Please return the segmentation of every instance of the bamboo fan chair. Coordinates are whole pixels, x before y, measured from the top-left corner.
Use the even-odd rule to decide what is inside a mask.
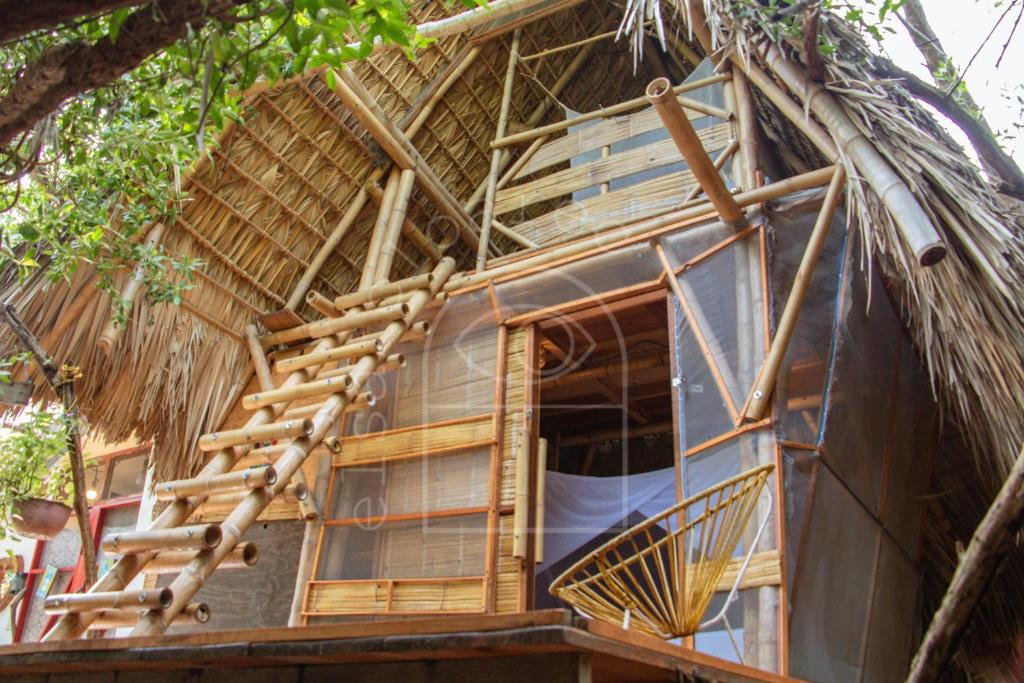
[[[710,620],[702,624],[702,619],[752,515],[774,465],[766,464],[739,474],[686,499],[616,536],[569,568],[551,584],[548,592],[572,606],[584,616],[619,624],[623,627],[666,639],[692,635],[700,628],[723,620],[738,655],[742,658],[725,614],[730,604],[736,599],[739,586],[771,514],[765,515],[740,567],[722,610]]]

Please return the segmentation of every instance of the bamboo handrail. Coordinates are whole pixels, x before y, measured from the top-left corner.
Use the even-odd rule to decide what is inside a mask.
[[[846,176],[844,167],[837,166],[796,274],[768,354],[753,386],[742,418],[747,421],[758,421],[767,413],[769,398],[775,385],[783,361],[793,334],[800,311],[837,209],[841,201]]]
[[[587,121],[615,116],[651,104],[645,95],[607,107],[582,114],[578,117],[535,128],[494,140],[491,144],[492,148],[505,147],[522,143],[544,135],[550,135]],[[680,104],[685,108],[727,120],[732,119],[732,114],[724,109],[714,107],[686,98],[679,98]],[[671,89],[675,95],[724,81],[730,79],[726,73],[675,86]]]
[[[349,397],[345,394],[329,396],[313,421],[314,427],[310,437],[293,441],[274,465],[281,476],[272,489],[255,489],[227,516],[222,525],[227,541],[196,558],[189,566],[188,571],[179,574],[170,587],[174,593],[171,605],[165,609],[145,612],[131,635],[152,635],[162,633],[189,601],[249,527],[302,465],[310,452],[324,439],[340,417]],[[442,284],[454,270],[455,261],[445,257],[434,270],[437,279],[429,289],[421,290],[409,300],[409,313],[403,318],[390,323],[381,337],[385,342],[385,353],[390,351]],[[378,354],[362,356],[352,374],[355,381],[353,390],[360,388],[375,371],[382,359]]]
[[[725,184],[718,170],[703,146],[692,124],[672,92],[670,81],[666,78],[658,78],[651,82],[646,89],[646,95],[658,114],[697,181],[724,221],[731,226],[741,227],[747,224],[746,216]]]
[[[476,267],[477,273],[485,269],[489,244],[490,233],[494,216],[494,209],[496,186],[500,172],[501,150],[495,147],[491,154],[491,160],[485,194],[483,214],[481,221],[480,242],[477,249]],[[513,34],[508,59],[495,135],[496,139],[504,136],[506,131],[522,31],[518,27]]]

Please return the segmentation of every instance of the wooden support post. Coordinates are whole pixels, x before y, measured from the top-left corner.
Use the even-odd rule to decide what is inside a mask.
[[[353,224],[367,202],[369,195],[365,189],[361,189],[350,204],[344,215],[313,258],[287,302],[286,307],[292,310],[297,309],[321,269]]]
[[[746,216],[727,187],[711,159],[702,145],[694,127],[680,105],[673,92],[670,81],[666,78],[657,78],[649,84],[646,91],[647,97],[661,118],[665,126],[693,174],[724,222],[735,227],[744,227],[747,223]]]
[[[481,222],[480,244],[478,245],[476,265],[477,273],[485,269],[491,228],[494,215],[494,206],[497,181],[501,171],[500,164],[502,153],[500,149],[496,148],[492,150],[491,162],[485,195],[483,215]],[[513,34],[507,65],[495,137],[500,138],[505,135],[514,82],[522,29],[518,27]]]
[[[30,351],[47,380],[61,401],[67,433],[66,442],[71,468],[73,488],[73,504],[79,529],[86,583],[95,583],[97,578],[95,547],[89,521],[88,503],[86,497],[86,481],[81,445],[79,408],[74,388],[76,368],[66,365],[59,368],[36,338],[23,323],[11,303],[6,303],[0,308],[8,325],[25,348]]]
[[[794,280],[769,351],[751,391],[743,418],[746,422],[761,420],[767,411],[771,394],[795,328],[796,323],[819,257],[823,248],[837,208],[842,199],[846,171],[839,165],[830,184]]]
[[[397,190],[391,206],[384,238],[381,247],[379,261],[376,270],[376,282],[386,281],[390,280],[390,272],[398,246],[402,226],[406,219],[407,209],[415,181],[415,172],[409,168],[400,172]]]
[[[144,273],[142,267],[138,266],[127,280],[122,289],[120,295],[125,315],[129,314],[141,290]],[[109,356],[124,332],[125,325],[117,325],[113,312],[104,328],[97,343],[98,347],[104,354]],[[156,223],[149,232],[144,243],[144,249],[152,249],[158,244],[162,236],[164,229],[164,223]]]
[[[225,534],[225,541],[210,551],[197,555],[186,570],[173,581],[170,587],[174,594],[172,604],[166,608],[145,613],[131,635],[153,635],[162,633],[200,588],[209,576],[237,543],[245,532],[302,465],[310,453],[327,435],[328,430],[333,429],[344,409],[349,396],[342,394],[329,397],[313,421],[313,430],[307,437],[295,440],[274,464],[280,476],[272,490],[258,489],[250,493],[224,521],[221,526]],[[421,290],[409,300],[409,313],[403,318],[390,323],[381,336],[386,345],[385,353],[390,351],[440,287],[454,270],[455,261],[445,257],[433,271],[437,279],[429,290]],[[377,354],[360,358],[352,374],[355,381],[353,390],[361,387],[376,370],[382,359]]]
[[[374,138],[385,150],[400,169],[414,169],[420,188],[443,214],[452,220],[464,239],[474,248],[479,244],[475,226],[469,215],[455,199],[405,135],[392,122],[351,70],[346,69],[337,74],[335,92]]]

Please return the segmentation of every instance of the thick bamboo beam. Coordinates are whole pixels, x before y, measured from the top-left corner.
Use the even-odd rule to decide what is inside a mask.
[[[940,679],[979,603],[1014,543],[1024,523],[1024,448],[1022,448],[1003,485],[976,529],[966,550],[962,556],[940,605],[934,615],[911,665],[906,683],[931,683]]]
[[[378,323],[387,323],[400,318],[407,314],[407,305],[399,303],[366,311],[345,315],[335,318],[330,318],[308,323],[269,334],[261,338],[261,345],[265,348],[278,344],[282,344],[309,338],[316,339]]]
[[[512,146],[532,140],[543,135],[550,135],[587,121],[614,116],[650,105],[647,96],[642,96],[607,107],[582,114],[580,116],[496,139],[491,144],[492,148]],[[731,112],[686,98],[677,98],[683,107],[703,114],[728,120],[732,118]],[[672,92],[676,95],[730,79],[728,74],[721,74],[672,87]]]
[[[711,203],[703,203],[698,205],[666,213],[657,217],[636,222],[622,227],[609,229],[593,237],[557,247],[511,263],[506,263],[479,273],[464,273],[451,279],[445,286],[445,290],[454,291],[557,261],[614,243],[644,235],[665,227],[708,216],[713,210]],[[738,204],[743,207],[774,199],[794,192],[819,186],[828,182],[834,174],[834,166],[823,168],[734,195]]]
[[[469,215],[455,199],[419,153],[405,134],[398,129],[350,69],[346,69],[337,74],[335,92],[378,143],[382,146],[398,167],[404,170],[414,170],[420,188],[443,214],[454,223],[461,236],[475,249],[478,244],[476,227]]]
[[[154,492],[158,501],[168,501],[196,495],[206,495],[258,488],[273,485],[276,481],[277,475],[272,466],[245,469],[209,477],[162,482],[156,485]]]
[[[125,283],[120,294],[125,316],[129,314],[140,293],[144,276],[142,266],[137,266],[132,274]],[[104,354],[109,356],[123,334],[126,326],[117,324],[112,312],[96,344]],[[143,245],[143,249],[152,249],[160,242],[164,229],[164,223],[156,223],[149,232]]]
[[[810,79],[803,67],[786,58],[776,46],[769,44],[764,53],[765,63],[822,123],[836,141],[844,156],[854,164],[864,182],[873,190],[887,210],[920,265],[931,266],[940,262],[948,251],[932,223],[910,190],[836,100],[822,85]]]
[[[102,611],[94,622],[90,625],[90,629],[98,630],[131,627],[137,623],[139,615],[138,611],[126,610],[112,610]],[[174,625],[201,624],[208,622],[212,615],[211,611],[206,602],[190,603],[175,619]]]
[[[221,523],[225,533],[225,542],[195,559],[170,585],[174,597],[170,606],[161,610],[152,610],[143,615],[131,635],[153,635],[162,633],[200,588],[249,527],[302,465],[310,453],[327,435],[329,430],[333,429],[342,413],[349,397],[342,394],[329,397],[313,420],[314,430],[309,436],[293,442],[274,464],[281,477],[272,489],[256,489]],[[434,270],[437,279],[429,290],[421,290],[409,300],[409,313],[403,318],[389,324],[382,336],[385,341],[385,353],[390,351],[443,283],[454,270],[455,261],[445,257]],[[353,392],[362,386],[375,371],[381,361],[381,356],[372,355],[361,358],[352,374],[354,381]]]
[[[406,220],[408,205],[413,190],[415,178],[415,171],[409,169],[401,171],[399,175],[398,188],[391,209],[376,271],[376,281],[388,281],[401,234],[401,229]]]
[[[845,180],[845,168],[838,166],[828,189],[784,307],[771,347],[751,391],[746,410],[742,418],[746,421],[756,421],[762,419],[768,410],[769,400],[791,340],[803,302],[809,289],[811,280],[837,209],[841,201]]]
[[[433,276],[430,272],[401,280],[369,286],[356,292],[339,296],[334,299],[334,306],[340,311],[370,303],[376,303],[387,297],[395,295],[411,295],[414,291],[430,285]]]
[[[222,532],[218,524],[200,524],[175,527],[171,529],[115,532],[104,537],[100,545],[104,551],[110,553],[132,553],[151,550],[186,549],[206,549],[215,547],[221,542]]]
[[[178,573],[195,558],[197,551],[193,550],[161,552],[149,563],[143,573],[148,574],[165,574]],[[254,566],[258,560],[258,549],[254,543],[247,542],[238,544],[225,559],[221,565],[222,569],[236,569]]]
[[[293,310],[297,309],[318,274],[327,260],[334,252],[338,245],[350,229],[365,206],[369,196],[365,189],[361,189],[354,198],[343,216],[311,261],[286,303],[287,308]]]
[[[106,609],[129,609],[140,610],[165,608],[170,605],[173,596],[170,588],[154,589],[78,594],[66,594],[47,597],[44,602],[44,609],[47,614],[60,614],[84,612]]]
[[[90,593],[123,590],[157,555],[156,550],[125,555],[89,589]],[[203,495],[171,502],[149,527],[151,531],[173,528],[185,523],[189,517],[206,499]],[[62,615],[42,640],[46,642],[77,638],[96,620],[96,613],[86,613]],[[250,449],[246,447],[219,450],[204,466],[199,476],[212,476],[229,471]],[[247,426],[256,426],[269,423],[286,408],[283,404],[258,410],[247,422]],[[322,339],[316,347],[325,350],[345,341],[350,333],[344,332],[333,337]],[[307,371],[301,370],[287,377],[281,386],[289,386],[306,381],[308,377]]]
[[[480,243],[477,250],[476,267],[478,273],[485,269],[489,244],[490,233],[494,216],[494,207],[496,188],[501,170],[500,165],[502,151],[497,148],[493,148],[485,196],[483,214],[481,221]],[[514,33],[509,53],[495,136],[496,139],[504,136],[506,132],[517,61],[519,55],[519,51],[522,28],[517,28]]]
[[[622,428],[616,428],[579,434],[561,438],[559,442],[559,448],[586,445],[608,441],[672,432],[674,424],[670,421],[645,425],[638,427],[632,427],[624,434]]]
[[[208,452],[245,444],[249,444],[282,439],[292,439],[309,435],[313,426],[309,420],[289,420],[282,422],[274,423],[253,427],[244,427],[239,429],[208,433],[200,437],[198,444],[200,450]]]
[[[646,94],[696,179],[724,222],[735,227],[744,227],[747,223],[746,216],[725,184],[714,163],[701,143],[696,131],[672,91],[671,84],[667,78],[658,78],[651,82],[646,89]]]

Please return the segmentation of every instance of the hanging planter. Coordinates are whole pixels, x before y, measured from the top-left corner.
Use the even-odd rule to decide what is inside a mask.
[[[52,539],[64,528],[68,521],[72,512],[72,507],[59,502],[38,498],[29,498],[15,501],[12,506],[11,523],[13,531],[19,536],[44,540]]]

